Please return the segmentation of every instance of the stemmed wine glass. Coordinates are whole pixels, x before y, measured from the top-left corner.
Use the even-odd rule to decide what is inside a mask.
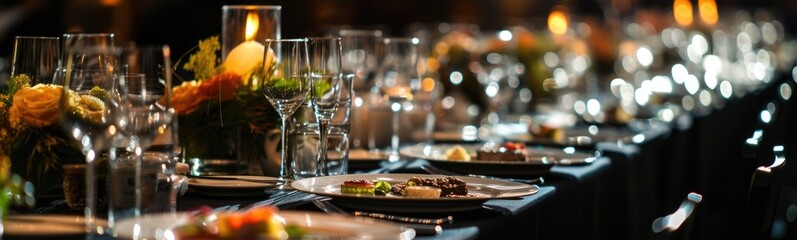
[[[70,47],[65,50],[65,57],[60,64],[53,78],[54,84],[63,84],[59,111],[61,111],[61,124],[67,132],[79,142],[86,160],[86,179],[85,214],[87,231],[92,235],[98,232],[95,228],[97,203],[96,172],[96,164],[104,152],[110,147],[110,143],[118,128],[115,125],[116,116],[120,116],[119,98],[118,85],[114,72],[118,59],[118,54],[109,45],[101,46],[94,45],[90,47],[85,46],[77,47]]]
[[[398,151],[399,147],[399,127],[400,113],[404,105],[410,103],[421,86],[421,80],[417,65],[419,61],[418,47],[420,42],[418,38],[383,38],[383,48],[384,56],[377,73],[375,87],[380,93],[382,97],[382,101],[388,104],[393,113],[391,145],[389,160],[394,161],[399,159]]]
[[[342,53],[341,62],[342,68],[346,77],[352,79],[350,84],[357,96],[350,96],[351,100],[360,103],[352,105],[350,116],[351,122],[350,135],[353,141],[351,141],[352,147],[358,148],[366,146],[371,149],[376,149],[375,132],[371,126],[375,122],[360,122],[366,121],[368,112],[367,111],[369,101],[364,101],[365,99],[359,96],[368,96],[370,88],[373,84],[374,73],[378,67],[378,52],[381,47],[382,30],[373,30],[343,29],[337,33],[341,37]]]
[[[308,49],[310,61],[311,90],[310,97],[314,112],[319,124],[319,133],[320,141],[318,147],[316,162],[317,169],[316,176],[322,176],[329,175],[327,164],[327,146],[328,142],[329,126],[334,114],[339,106],[339,102],[341,98],[341,87],[344,80],[341,70],[341,39],[338,37],[319,37],[317,38],[308,38]]]
[[[119,127],[124,139],[127,152],[120,154],[111,165],[111,186],[118,190],[131,186],[127,181],[134,180],[134,196],[129,196],[129,191],[113,191],[109,211],[109,223],[113,225],[115,220],[133,216],[137,217],[144,213],[171,211],[171,175],[174,170],[176,150],[174,111],[171,106],[171,69],[170,49],[167,45],[130,46],[120,49],[121,57],[116,71],[123,100],[122,105],[125,115],[119,117]]]
[[[310,90],[311,81],[309,71],[309,65],[307,46],[307,39],[265,39],[266,47],[272,49],[276,53],[273,61],[266,55],[264,60],[263,85],[263,90],[266,97],[280,115],[282,124],[281,129],[281,144],[282,146],[279,178],[286,181],[293,179],[292,160],[288,156],[288,132],[289,120],[291,116],[298,108],[302,104],[307,100],[307,96]],[[283,181],[283,185],[287,183]]]

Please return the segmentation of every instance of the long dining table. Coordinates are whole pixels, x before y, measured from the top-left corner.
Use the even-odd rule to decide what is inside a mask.
[[[735,152],[724,149],[735,141],[743,141],[746,133],[738,133],[736,137],[714,141],[701,141],[731,127],[742,128],[748,121],[716,123],[727,116],[746,116],[759,110],[772,97],[752,93],[746,98],[729,102],[725,108],[699,115],[685,115],[668,124],[637,128],[630,142],[601,142],[578,150],[594,152],[598,157],[588,164],[552,167],[549,172],[541,176],[544,181],[538,184],[540,190],[534,194],[516,198],[487,200],[480,209],[449,213],[454,219],[453,223],[441,225],[442,233],[430,236],[417,236],[417,239],[499,239],[517,237],[528,239],[645,239],[651,237],[650,224],[657,217],[673,211],[687,191],[706,189],[723,185],[718,179],[728,176],[716,171],[718,166],[734,167],[735,171],[745,171],[745,166],[724,165],[721,158],[731,158]],[[274,205],[282,210],[323,211],[312,204],[312,200],[323,200],[329,197],[288,189],[280,190],[272,189],[255,196],[243,197],[229,197],[209,196],[191,190],[177,200],[177,211],[190,211],[206,206],[219,210],[236,210],[261,205]],[[423,166],[431,164],[429,160],[410,158],[393,162],[385,160],[368,167],[352,169],[351,173],[406,173],[427,174]],[[10,213],[53,214],[70,214],[79,215],[83,212],[71,210],[63,199],[51,199],[34,209],[16,209]],[[739,204],[713,204],[711,208],[700,211],[710,215],[724,216],[721,211]],[[722,193],[723,189],[738,189],[744,182],[734,182],[706,195],[741,194],[741,191]],[[722,222],[709,223],[710,219],[702,219],[706,222],[698,232],[702,236],[714,231]],[[715,198],[706,201],[719,201]],[[716,160],[706,162],[702,159]]]

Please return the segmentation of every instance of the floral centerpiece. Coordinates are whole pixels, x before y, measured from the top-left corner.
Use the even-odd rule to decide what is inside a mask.
[[[45,84],[30,85],[30,78],[24,74],[11,77],[5,92],[0,95],[0,153],[0,157],[7,159],[9,163],[2,162],[3,169],[10,164],[10,171],[33,183],[38,195],[62,194],[57,186],[61,184],[63,171],[62,164],[79,163],[85,162],[78,142],[66,134],[60,125],[60,98],[64,90],[62,86]]]
[[[265,153],[263,145],[267,131],[274,129],[279,115],[267,100],[261,89],[262,69],[273,63],[274,56],[273,51],[264,49],[249,53],[248,57],[242,59],[230,56],[222,63],[219,56],[220,45],[217,35],[200,41],[196,51],[191,54],[187,62],[181,65],[179,59],[175,66],[194,73],[193,80],[186,80],[180,76],[175,77],[183,82],[175,87],[172,94],[172,104],[178,115],[178,132],[185,159],[235,159],[250,166],[256,161],[264,169]],[[264,53],[270,59],[263,65]]]

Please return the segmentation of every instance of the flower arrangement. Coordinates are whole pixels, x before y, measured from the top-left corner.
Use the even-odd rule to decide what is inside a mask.
[[[9,167],[10,171],[17,174],[31,182],[36,187],[38,194],[49,194],[58,189],[56,186],[61,184],[63,171],[61,166],[65,164],[85,162],[78,143],[64,132],[60,125],[60,98],[64,90],[62,86],[45,84],[30,85],[30,77],[23,75],[12,76],[5,92],[0,95],[0,156],[3,160],[1,170]],[[0,180],[8,176],[0,174]]]
[[[183,82],[174,87],[172,93],[172,106],[178,114],[178,135],[186,159],[229,159],[250,160],[254,157],[265,157],[262,141],[267,131],[276,127],[276,123],[279,115],[267,100],[261,89],[262,75],[260,70],[265,66],[262,60],[265,53],[269,58],[265,65],[272,65],[274,57],[273,52],[269,50],[259,53],[251,53],[256,57],[249,57],[250,61],[234,60],[228,57],[222,64],[218,55],[220,45],[217,35],[199,41],[197,49],[182,66],[184,70],[193,72],[193,80],[185,80],[179,76],[175,77]],[[179,59],[174,67],[180,67]]]

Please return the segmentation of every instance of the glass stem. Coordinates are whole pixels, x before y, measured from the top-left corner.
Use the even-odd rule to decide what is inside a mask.
[[[96,156],[99,152],[92,148],[86,155],[85,161],[86,159],[85,183],[86,187],[85,192],[85,205],[84,207],[85,223],[89,236],[94,236],[96,232],[95,223],[97,195],[97,190],[95,178],[96,174]]]
[[[398,155],[399,143],[399,129],[400,125],[399,123],[400,117],[400,113],[401,109],[400,108],[392,107],[393,115],[392,127],[391,148],[392,146],[390,160],[397,160]]]
[[[134,216],[139,217],[141,213],[142,209],[142,165],[143,157],[141,153],[140,155],[141,150],[139,145],[135,152],[135,167],[134,171],[135,191],[135,201]]]
[[[320,142],[318,146],[318,150],[316,162],[317,170],[316,176],[328,176],[329,172],[327,166],[327,153],[328,135],[330,120],[325,118],[321,118],[319,122],[319,132]]]
[[[289,130],[288,122],[289,124],[288,116],[282,116],[281,119],[282,123],[281,136],[281,153],[280,176],[281,179],[293,179],[293,172],[291,168],[293,162],[288,156],[289,147],[288,146],[288,128]]]

